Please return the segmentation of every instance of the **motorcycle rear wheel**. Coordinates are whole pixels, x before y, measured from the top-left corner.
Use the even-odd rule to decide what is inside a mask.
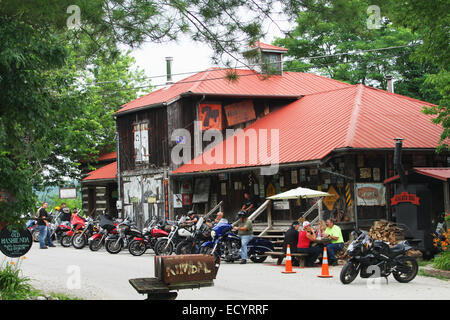
[[[103,244],[101,239],[94,239],[89,242],[89,248],[90,250],[96,252],[94,251],[98,251],[101,248]]]
[[[78,249],[82,249],[86,246],[87,242],[87,240],[85,236],[80,233],[78,234],[76,234],[72,239],[72,244],[74,248]]]
[[[195,252],[195,247],[193,242],[188,240],[185,240],[181,242],[176,246],[175,251],[176,255],[191,254],[197,253]]]
[[[112,239],[114,240],[109,240],[105,243],[105,247],[107,251],[111,254],[116,254],[120,252],[122,250],[123,246],[123,242],[122,240]]]
[[[263,263],[267,258],[267,256],[263,256],[259,255],[257,256],[251,256],[250,259],[252,262],[257,263]]]
[[[63,235],[60,240],[61,246],[66,247],[70,247],[72,244],[72,240],[70,236],[64,235]]]
[[[416,276],[418,272],[418,264],[415,258],[410,257],[408,256],[404,256],[406,257],[402,257],[401,261],[405,263],[409,269],[409,272],[405,273],[398,271],[393,271],[393,275],[396,280],[401,283],[406,283],[412,281]]]
[[[138,240],[135,240],[131,241],[128,248],[131,255],[132,254],[134,256],[140,256],[142,255],[146,252],[147,248],[145,243]]]
[[[167,239],[161,239],[156,242],[154,250],[156,255],[170,255],[172,254],[174,250],[174,246],[172,242],[169,242],[169,244]]]
[[[355,279],[358,274],[358,270],[353,262],[349,261],[344,265],[344,266],[341,271],[340,275],[340,279],[343,284],[349,284]]]

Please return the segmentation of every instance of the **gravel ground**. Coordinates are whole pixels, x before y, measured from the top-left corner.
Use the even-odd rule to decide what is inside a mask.
[[[338,278],[342,266],[329,267],[333,278],[318,278],[321,268],[294,268],[295,274],[283,274],[284,266],[277,266],[270,257],[264,264],[249,263],[245,265],[226,263],[221,264],[214,287],[179,291],[177,299],[208,300],[214,299],[227,300],[264,300],[346,299],[361,300],[384,299],[450,299],[450,282],[429,277],[418,276],[408,284],[398,283],[391,275],[387,284],[384,278],[370,281],[359,278],[349,285],[343,285]],[[110,254],[104,250],[92,253],[87,247],[81,250],[59,247],[40,250],[38,245],[34,244],[22,266],[23,274],[31,278],[34,286],[47,292],[58,292],[86,299],[128,300],[133,299],[143,300],[145,296],[138,294],[128,282],[129,278],[154,277],[154,254],[150,251],[140,257],[131,256],[127,250],[115,255]],[[74,276],[79,271],[81,281],[79,288],[75,287]]]

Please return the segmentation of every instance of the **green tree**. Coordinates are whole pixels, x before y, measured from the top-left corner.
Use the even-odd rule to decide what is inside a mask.
[[[386,75],[393,75],[397,81],[395,92],[431,102],[438,101],[438,93],[425,84],[424,74],[437,70],[430,63],[426,64],[413,63],[410,58],[420,43],[420,38],[408,29],[400,26],[394,27],[388,19],[381,19],[379,27],[368,25],[369,16],[367,10],[372,3],[366,0],[308,1],[306,10],[299,11],[295,29],[284,38],[276,39],[275,44],[289,49],[287,55],[293,58],[286,63],[286,69],[294,71],[315,71],[332,78],[354,84],[360,83],[386,89],[387,84],[385,79]],[[377,49],[391,48],[385,51]],[[413,78],[415,83],[409,83]]]

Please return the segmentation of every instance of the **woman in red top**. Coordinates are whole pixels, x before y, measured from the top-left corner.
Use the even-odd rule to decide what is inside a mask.
[[[307,253],[308,255],[306,262],[306,266],[313,267],[316,260],[322,251],[321,246],[310,247],[311,241],[316,240],[316,234],[312,231],[311,226],[309,222],[305,221],[303,224],[303,230],[299,232],[299,236],[298,241],[296,253]]]

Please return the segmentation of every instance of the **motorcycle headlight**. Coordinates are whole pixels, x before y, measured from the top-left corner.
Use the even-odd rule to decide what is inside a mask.
[[[353,242],[351,243],[350,243],[347,249],[348,252],[352,252],[353,251],[355,246]]]
[[[211,230],[211,237],[214,238],[216,234],[217,233],[213,230],[212,232]]]

